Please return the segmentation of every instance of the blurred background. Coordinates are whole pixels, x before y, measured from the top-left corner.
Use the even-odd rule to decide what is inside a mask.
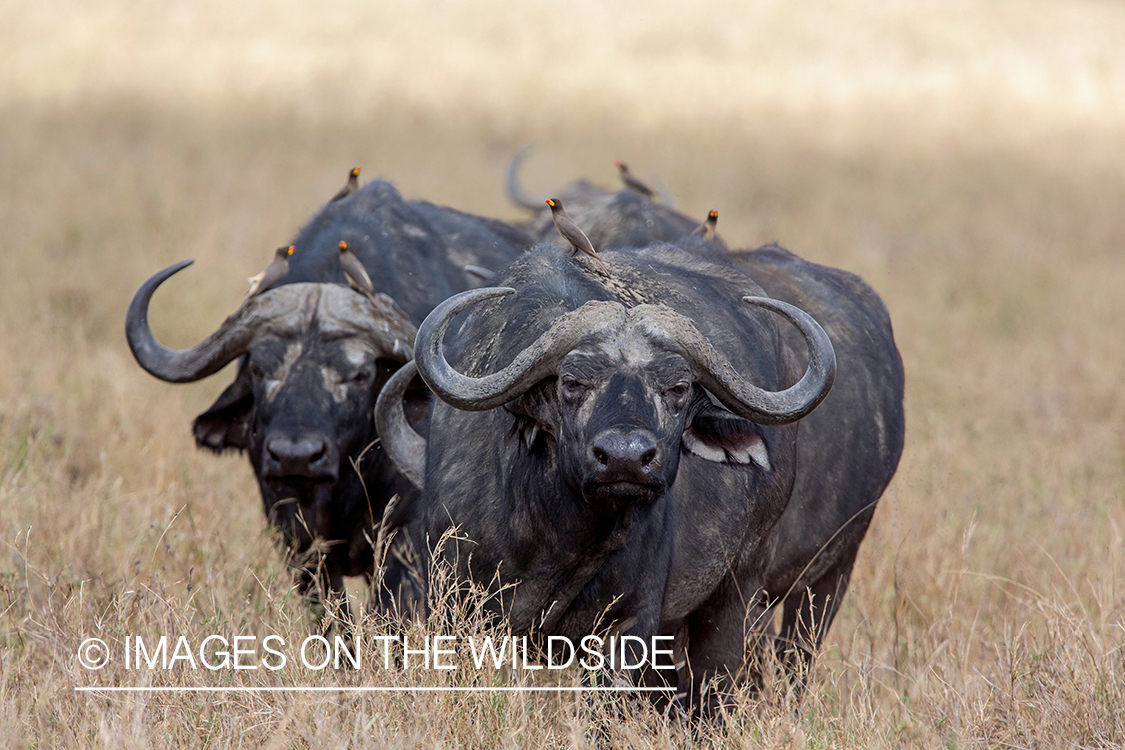
[[[861,274],[886,299],[907,370],[907,446],[899,471],[879,508],[802,714],[752,718],[765,745],[956,746],[962,742],[1107,746],[1125,742],[1125,564],[1120,527],[1125,513],[1125,294],[1125,4],[1100,0],[813,0],[809,2],[521,2],[157,2],[0,2],[0,592],[1,712],[15,738],[118,742],[161,736],[197,744],[200,715],[73,696],[75,644],[97,628],[133,623],[122,592],[148,597],[144,617],[167,608],[184,628],[272,616],[253,603],[260,589],[287,589],[287,574],[270,539],[246,458],[197,453],[188,426],[231,379],[226,373],[187,387],[159,383],[137,368],[123,339],[124,310],[134,289],[155,270],[187,257],[198,262],[155,295],[153,329],[169,346],[193,345],[237,307],[252,276],[343,183],[349,169],[392,180],[406,196],[515,221],[523,215],[503,197],[504,169],[518,147],[536,145],[521,174],[528,189],[543,195],[579,176],[616,187],[615,159],[668,186],[682,212],[702,218],[714,207],[727,244],[743,248],[776,241],[802,256]],[[429,742],[461,742],[422,714],[403,730]],[[254,729],[261,740],[288,732],[278,713],[267,713]],[[491,740],[514,744],[526,726],[497,721]],[[285,709],[300,716],[324,706],[296,702]]]

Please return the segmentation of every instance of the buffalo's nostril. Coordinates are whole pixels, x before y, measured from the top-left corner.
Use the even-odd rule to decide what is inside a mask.
[[[272,473],[281,476],[301,476],[316,478],[333,471],[334,467],[328,466],[329,446],[326,440],[320,436],[304,435],[295,439],[288,437],[276,437],[267,441],[266,448],[270,461],[274,464]]]
[[[650,468],[659,458],[659,450],[652,435],[644,431],[635,431],[623,432],[613,428],[598,435],[591,447],[591,454],[598,465],[596,469],[600,476],[600,481],[625,481],[648,482]]]

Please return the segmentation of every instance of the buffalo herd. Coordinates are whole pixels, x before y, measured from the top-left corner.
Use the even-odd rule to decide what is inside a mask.
[[[799,684],[833,620],[877,502],[895,471],[904,445],[903,371],[886,306],[862,278],[807,261],[776,245],[735,251],[702,224],[635,188],[614,191],[579,180],[556,193],[598,254],[575,254],[555,231],[549,207],[518,186],[518,157],[509,171],[508,193],[533,214],[520,226],[402,197],[390,183],[376,180],[327,203],[293,239],[287,276],[267,291],[249,296],[206,340],[184,351],[159,344],[147,323],[154,290],[191,261],[160,270],[138,288],[125,316],[128,342],[141,368],[168,383],[194,382],[237,362],[234,381],[192,425],[199,448],[247,452],[270,523],[279,529],[300,589],[314,607],[350,622],[344,576],[375,580],[371,608],[425,615],[447,578],[432,575],[437,568],[484,589],[484,612],[516,635],[578,639],[594,634],[670,639],[676,670],[633,669],[612,678],[675,689],[676,703],[697,715],[712,713],[736,684],[760,677],[758,656],[774,652]],[[365,267],[375,291],[349,286],[337,250],[343,241]]]

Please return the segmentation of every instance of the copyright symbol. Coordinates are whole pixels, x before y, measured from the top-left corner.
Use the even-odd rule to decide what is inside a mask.
[[[78,661],[85,668],[89,670],[98,670],[105,666],[109,660],[109,649],[106,643],[100,639],[96,638],[88,638],[80,644],[77,654]]]

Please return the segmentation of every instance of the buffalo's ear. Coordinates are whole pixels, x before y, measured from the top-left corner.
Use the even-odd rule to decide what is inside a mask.
[[[755,464],[767,472],[771,469],[767,446],[757,425],[734,414],[714,403],[706,403],[694,416],[682,436],[682,445],[686,451],[709,461],[731,464]]]
[[[522,435],[529,449],[534,442],[538,432],[542,431],[556,437],[560,420],[556,390],[557,378],[551,377],[542,381],[518,398],[505,405],[505,409],[517,417],[517,429]]]
[[[196,417],[192,430],[198,447],[220,453],[226,449],[245,450],[249,447],[249,438],[254,409],[254,401],[251,381],[245,357],[243,357],[235,381],[225,390],[208,410]]]

